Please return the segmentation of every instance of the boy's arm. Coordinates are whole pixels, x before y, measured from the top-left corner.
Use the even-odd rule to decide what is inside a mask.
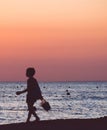
[[[28,89],[26,89],[22,91],[18,91],[17,90],[16,95],[19,95],[28,91]]]

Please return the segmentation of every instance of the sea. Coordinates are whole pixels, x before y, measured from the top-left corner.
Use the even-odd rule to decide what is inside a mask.
[[[44,99],[48,101],[50,103],[51,109],[49,112],[45,111],[41,106],[41,101],[39,100],[34,104],[37,109],[37,113],[40,118],[40,120],[44,120],[65,119],[87,119],[98,118],[102,117],[107,116],[107,82],[85,82],[81,81],[83,82],[39,82],[39,85],[41,89]],[[28,111],[26,101],[26,93],[20,95],[16,95],[16,92],[19,91],[24,90],[26,87],[26,82],[0,82],[0,124],[9,124],[14,123],[25,122],[27,118]],[[32,115],[31,120],[31,121],[35,120],[35,119]]]

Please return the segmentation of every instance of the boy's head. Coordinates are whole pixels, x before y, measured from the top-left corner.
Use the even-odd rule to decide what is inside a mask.
[[[28,68],[27,68],[26,72],[26,76],[29,77],[33,77],[33,76],[35,73],[35,69],[30,67]]]

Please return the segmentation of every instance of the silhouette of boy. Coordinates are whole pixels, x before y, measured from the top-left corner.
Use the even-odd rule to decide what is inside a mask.
[[[29,113],[28,111],[28,117],[26,122],[29,122],[31,117],[31,115],[35,115],[34,116],[36,119],[36,121],[39,121],[40,119],[37,115],[35,111],[36,109],[37,108],[33,106],[34,104],[38,99],[43,100],[43,99],[40,88],[36,79],[33,77],[35,73],[35,69],[33,68],[27,68],[26,73],[27,78],[28,76],[27,84],[27,88],[25,90],[21,91],[17,91],[16,94],[19,95],[23,93],[27,92],[26,101],[28,108]]]

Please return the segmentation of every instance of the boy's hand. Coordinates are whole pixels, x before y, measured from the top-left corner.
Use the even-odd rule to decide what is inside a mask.
[[[16,95],[20,95],[21,93],[21,91],[17,91],[16,94]]]

